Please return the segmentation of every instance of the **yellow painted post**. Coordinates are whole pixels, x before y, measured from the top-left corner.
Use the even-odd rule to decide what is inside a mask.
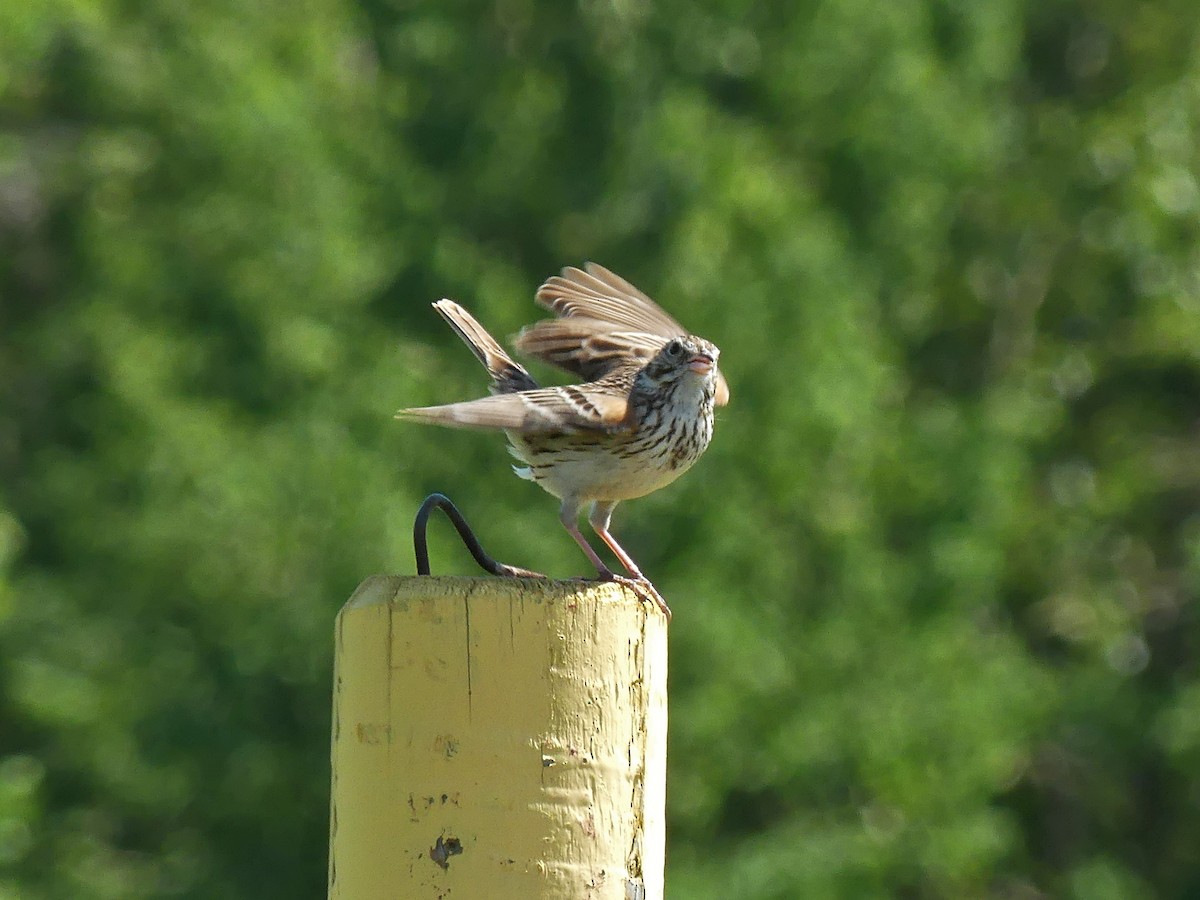
[[[339,900],[662,900],[665,847],[665,798],[667,630],[663,613],[620,585],[502,578],[376,576],[362,583],[337,617],[333,731],[329,899]]]

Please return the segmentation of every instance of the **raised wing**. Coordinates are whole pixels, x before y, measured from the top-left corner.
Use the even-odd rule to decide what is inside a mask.
[[[651,359],[669,338],[657,334],[629,331],[614,331],[612,323],[585,318],[543,320],[522,330],[515,340],[515,345],[521,352],[573,373],[586,381],[598,380],[617,367],[634,360],[643,364]]]
[[[671,338],[687,336],[688,332],[643,292],[613,272],[595,263],[586,263],[585,270],[569,267],[546,281],[537,292],[536,302],[558,316],[526,326],[515,338],[514,345],[519,351],[557,366],[588,381],[598,380],[623,363],[631,360],[644,364]],[[729,390],[724,377],[718,372],[715,402],[720,406],[728,402]]]
[[[607,323],[619,330],[654,334],[667,339],[687,334],[686,330],[643,292],[611,271],[595,263],[587,263],[584,271],[574,267],[563,268],[562,274],[548,279],[536,293],[536,302],[560,318],[584,318]]]

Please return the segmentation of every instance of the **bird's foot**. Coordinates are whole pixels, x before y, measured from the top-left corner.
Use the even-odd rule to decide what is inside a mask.
[[[665,600],[649,579],[640,573],[633,577],[618,575],[606,567],[593,576],[578,576],[569,580],[585,582],[611,582],[620,584],[633,592],[640,600],[654,604],[662,611],[669,623],[672,617],[672,613]]]
[[[655,604],[664,614],[668,623],[672,618],[672,613],[665,600],[652,583],[644,576],[640,575],[635,578],[620,576],[613,574],[611,580],[623,585],[635,593],[641,600]]]

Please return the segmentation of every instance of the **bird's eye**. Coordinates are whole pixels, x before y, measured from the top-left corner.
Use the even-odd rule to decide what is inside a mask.
[[[668,355],[674,357],[679,357],[683,352],[684,348],[682,342],[677,339],[673,339],[666,345],[665,350]]]

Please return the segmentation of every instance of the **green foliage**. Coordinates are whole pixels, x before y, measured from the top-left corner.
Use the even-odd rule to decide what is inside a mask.
[[[459,298],[502,335],[532,318],[531,290],[559,266],[593,258],[622,272],[720,347],[733,394],[707,458],[673,488],[620,509],[615,530],[674,604],[668,893],[673,897],[1185,897],[1200,894],[1200,623],[1200,502],[1199,10],[1193,3],[1023,3],[637,4],[596,2],[203,4],[133,6],[96,1],[0,6],[0,898],[309,897],[324,889],[331,618],[363,576],[410,569],[407,531],[418,499],[433,489],[451,494],[499,557],[567,576],[587,568],[542,492],[511,477],[499,438],[395,424],[394,408],[468,397],[484,385],[478,367],[427,306],[441,295]],[[460,548],[435,537],[434,571],[469,571]]]

